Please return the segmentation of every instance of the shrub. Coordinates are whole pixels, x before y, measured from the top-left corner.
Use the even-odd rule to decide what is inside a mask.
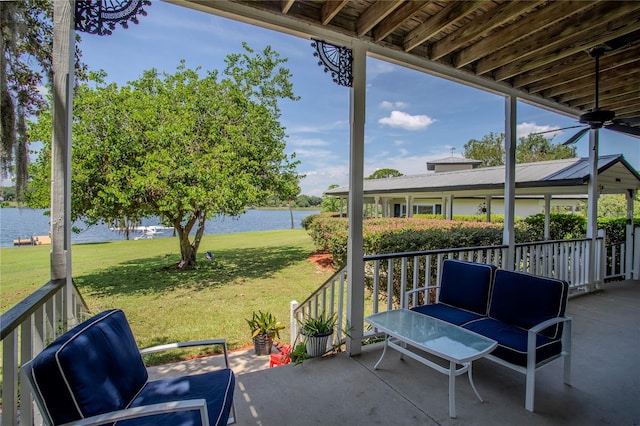
[[[310,227],[313,222],[319,215],[318,214],[314,214],[304,217],[301,222],[301,227],[306,230],[308,231]]]

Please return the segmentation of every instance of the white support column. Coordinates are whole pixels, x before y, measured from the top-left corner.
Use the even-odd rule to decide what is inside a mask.
[[[448,201],[447,197],[443,195],[442,198],[442,219],[446,219],[448,218],[447,207]]]
[[[633,221],[634,195],[635,195],[634,190],[630,189],[626,191],[626,199],[627,203],[626,214],[625,252],[625,279],[632,279],[633,262],[634,256],[634,225]],[[636,252],[635,255],[636,258],[640,257],[640,252]],[[635,237],[640,239],[640,235]]]
[[[375,196],[374,199],[374,204],[375,202],[374,209],[374,217],[377,218],[379,217],[379,210],[380,198],[379,196]]]
[[[362,207],[363,199],[365,115],[366,95],[366,51],[364,45],[356,42],[352,45],[353,62],[352,66],[353,80],[350,95],[350,125],[351,133],[350,142],[349,201],[350,213],[348,217],[349,229],[347,255],[348,289],[347,318],[349,328],[346,343],[346,349],[350,356],[361,354],[361,350],[364,322],[364,293],[363,226]]]
[[[451,221],[453,218],[453,208],[455,195],[451,194],[448,199],[449,203],[447,210],[448,210],[448,217]]]
[[[514,223],[515,209],[515,173],[516,159],[515,155],[517,138],[516,131],[517,98],[513,95],[508,95],[505,100],[505,173],[504,196],[504,217],[503,244],[508,246],[506,257],[506,269],[513,269],[514,265],[515,241]]]
[[[550,216],[551,198],[551,194],[545,194],[544,197],[544,211],[545,215],[544,230],[544,240],[549,240],[550,238]]]
[[[595,253],[597,232],[597,206],[599,194],[599,186],[597,177],[598,169],[598,141],[599,133],[598,129],[591,129],[589,132],[589,158],[590,174],[588,187],[587,224],[586,237],[591,239],[590,246],[588,253],[589,258],[588,269],[588,282],[591,287],[595,286],[596,276],[596,263],[598,260]]]
[[[72,287],[71,254],[71,138],[75,53],[75,38],[73,18],[74,8],[74,0],[54,1],[54,24],[52,68],[53,72],[53,124],[51,158],[51,237],[50,270],[51,279],[66,278],[65,305],[65,321],[72,321],[74,317],[73,309],[71,305]]]
[[[406,217],[409,218],[413,216],[413,197],[411,196],[407,196],[405,197],[406,205]]]

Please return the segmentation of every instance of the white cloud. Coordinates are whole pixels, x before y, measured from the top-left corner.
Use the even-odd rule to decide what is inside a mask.
[[[374,79],[380,75],[392,73],[398,69],[397,67],[387,62],[376,60],[371,60],[367,62],[367,77],[370,79]]]
[[[318,196],[322,196],[322,193],[328,189],[329,185],[336,184],[340,185],[340,186],[348,184],[348,178],[349,170],[347,165],[342,166],[322,167],[309,170],[304,170],[299,173],[307,175],[301,182],[302,194]]]
[[[412,131],[421,130],[425,129],[435,121],[434,119],[426,115],[411,115],[402,111],[392,110],[390,116],[379,119],[378,122],[383,125],[388,125],[394,128],[400,128]]]
[[[388,101],[382,101],[380,105],[380,108],[388,110],[398,109],[407,108],[408,106],[409,105],[405,102],[399,101],[394,102]]]
[[[563,133],[563,130],[558,130],[560,128],[557,126],[543,125],[538,125],[534,122],[524,122],[517,125],[517,138],[525,137],[532,133],[536,133],[545,132],[553,130],[557,130],[559,131],[554,132],[544,133],[543,136],[548,139],[552,138]]]

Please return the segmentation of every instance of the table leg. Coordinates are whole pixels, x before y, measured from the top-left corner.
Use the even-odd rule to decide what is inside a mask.
[[[456,418],[455,403],[455,389],[456,367],[456,363],[450,360],[449,377],[449,404],[450,418]]]
[[[470,384],[475,394],[480,401],[481,402],[485,402],[479,394],[474,384],[472,376],[472,362],[469,362],[468,367],[468,376]]]
[[[387,336],[385,340],[383,351],[379,359],[375,365],[374,366],[374,370],[376,370],[384,357],[387,350],[388,344],[388,342],[391,337],[392,336]]]

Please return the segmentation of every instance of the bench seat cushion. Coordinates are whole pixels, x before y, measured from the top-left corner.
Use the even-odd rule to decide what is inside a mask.
[[[469,322],[483,317],[482,315],[442,303],[437,303],[435,304],[423,305],[411,308],[411,310],[445,321],[452,324],[460,326]]]
[[[497,341],[498,345],[491,354],[508,362],[525,367],[527,364],[527,330],[503,322],[492,318],[484,318],[466,323],[463,327],[489,338]],[[562,345],[560,339],[553,339],[538,333],[536,343],[536,364],[559,355],[562,349]]]
[[[131,404],[131,407],[141,406],[178,400],[197,399],[206,399],[210,425],[226,425],[233,399],[233,392],[235,384],[234,375],[230,369],[224,369],[216,371],[195,375],[160,380],[149,382]],[[118,422],[122,426],[157,426],[190,425],[194,426],[201,425],[199,411],[183,411],[166,414],[151,416]]]
[[[505,270],[498,270],[495,276],[488,314],[489,317],[524,329],[529,329],[538,324],[550,319],[564,316],[566,307],[568,291],[568,283],[559,279],[537,276],[525,273]],[[558,324],[544,330],[540,333],[552,339],[559,339],[562,334],[562,325]]]
[[[442,303],[482,315],[487,315],[489,300],[489,295],[496,268],[492,265],[466,261],[447,259],[443,264],[440,293],[438,302]]]

